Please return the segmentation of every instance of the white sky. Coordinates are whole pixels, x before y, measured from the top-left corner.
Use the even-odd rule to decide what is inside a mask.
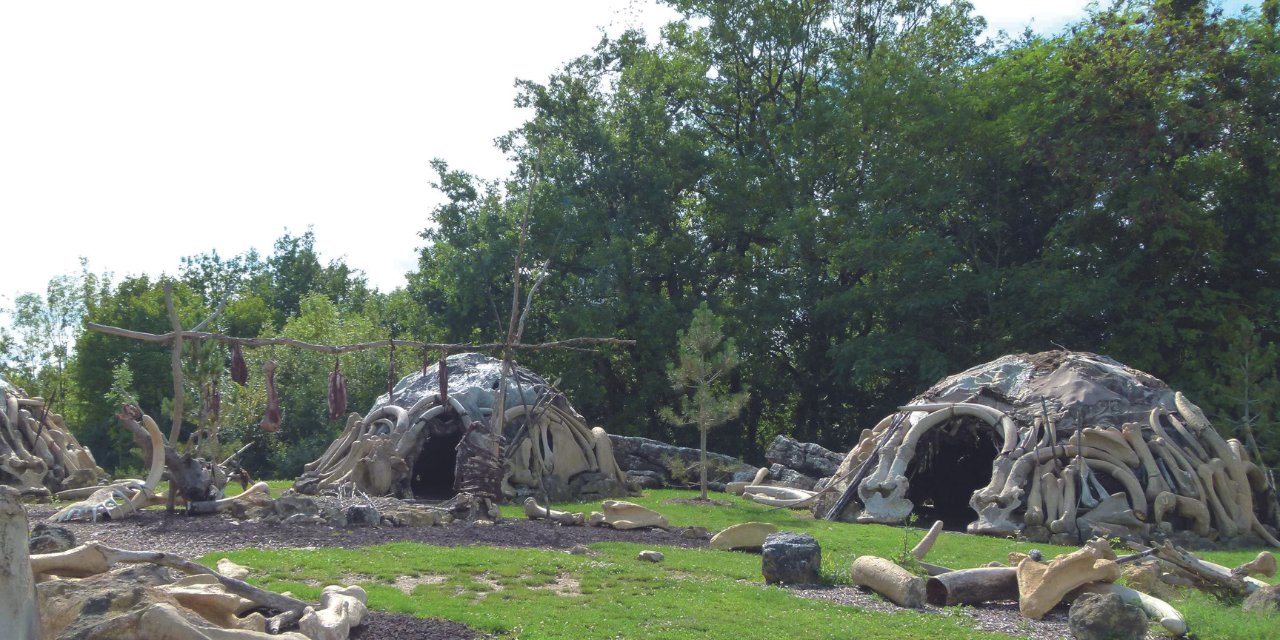
[[[0,307],[8,307],[17,292],[41,291],[51,276],[76,271],[79,256],[88,256],[92,270],[124,274],[176,272],[180,257],[215,250],[227,257],[255,247],[266,254],[286,227],[296,233],[313,224],[323,260],[342,255],[384,292],[404,283],[404,272],[413,269],[430,209],[443,199],[431,188],[430,160],[440,156],[456,167],[490,178],[504,177],[511,167],[491,141],[519,124],[529,115],[513,107],[515,78],[543,81],[555,68],[598,43],[601,27],[615,34],[627,25],[641,25],[652,34],[675,13],[648,0],[430,1],[329,2],[252,0],[210,3],[138,2],[0,2],[0,259]],[[1052,31],[1084,15],[1083,0],[972,0],[994,29]]]

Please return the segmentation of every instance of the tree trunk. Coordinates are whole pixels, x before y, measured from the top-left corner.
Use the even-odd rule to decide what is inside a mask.
[[[4,621],[4,637],[16,640],[39,640],[39,626],[34,577],[28,560],[28,521],[18,491],[8,486],[0,486],[0,620]]]
[[[706,455],[707,449],[707,425],[702,425],[700,431],[701,435],[700,458],[700,477],[701,499],[708,500],[707,489],[707,459]]]

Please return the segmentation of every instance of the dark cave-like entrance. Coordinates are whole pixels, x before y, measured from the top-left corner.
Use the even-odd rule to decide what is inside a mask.
[[[909,487],[906,497],[913,503],[920,525],[926,527],[936,520],[943,520],[945,530],[963,531],[978,515],[969,505],[973,493],[990,483],[993,464],[1000,447],[994,439],[992,430],[985,424],[979,425],[968,419],[936,426],[923,436],[917,448],[917,454],[908,470]]]
[[[448,500],[456,495],[454,488],[457,446],[461,439],[462,432],[456,430],[445,433],[433,434],[427,439],[413,466],[410,482],[410,487],[415,499],[430,500]]]

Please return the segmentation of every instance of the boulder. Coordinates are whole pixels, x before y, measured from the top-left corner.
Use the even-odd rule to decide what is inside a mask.
[[[318,515],[302,513],[296,513],[281,520],[281,523],[293,525],[319,524],[323,525],[327,522],[324,518]]]
[[[381,516],[377,509],[370,505],[352,505],[347,507],[346,512],[346,521],[349,526],[369,526],[376,527],[380,525],[381,521]]]
[[[382,518],[394,526],[427,527],[447,524],[453,520],[453,515],[439,510],[413,507],[408,505],[400,505],[381,513]]]
[[[623,530],[650,527],[655,527],[663,529],[670,528],[667,518],[661,514],[631,502],[608,500],[602,503],[602,512],[592,512],[588,520],[588,524],[595,526],[607,525],[615,529]]]
[[[318,516],[321,512],[319,505],[311,498],[295,494],[287,494],[273,501],[273,505],[277,515],[284,521],[293,516],[298,514],[313,515]]]
[[[748,522],[731,526],[721,531],[711,538],[709,545],[712,549],[723,550],[749,550],[756,551],[761,550],[768,536],[779,532],[778,527],[772,523]]]
[[[803,474],[779,464],[775,464],[770,467],[770,476],[772,485],[808,490],[812,490],[817,483],[817,479]]]
[[[65,527],[40,522],[35,525],[31,532],[28,545],[30,554],[39,554],[56,553],[68,550],[76,546],[76,538],[73,532]]]
[[[804,443],[779,435],[774,440],[765,453],[766,459],[772,464],[777,464],[794,470],[804,475],[818,478],[834,476],[845,456],[831,451],[815,443]]]
[[[627,470],[625,474],[626,479],[634,484],[641,489],[662,489],[665,485],[663,480],[663,476],[659,472],[647,470]]]
[[[681,533],[681,538],[690,539],[702,539],[710,536],[707,527],[695,526],[684,529]]]
[[[660,552],[649,550],[643,550],[638,554],[637,559],[643,561],[658,563],[664,561],[664,555]]]
[[[570,548],[567,553],[571,555],[587,555],[588,551],[587,547],[583,545],[579,544]]]
[[[1138,608],[1126,603],[1118,594],[1112,593],[1101,594],[1087,593],[1079,598],[1071,605],[1069,615],[1069,627],[1076,640],[1141,640],[1146,637],[1149,625],[1147,614]]]
[[[1260,588],[1248,597],[1243,606],[1244,611],[1257,614],[1280,616],[1280,584]]]
[[[622,472],[641,471],[648,471],[656,473],[665,483],[670,481],[669,459],[678,458],[686,467],[691,466],[699,460],[700,452],[697,448],[680,447],[647,438],[630,437],[608,434],[618,467]],[[721,482],[739,481],[749,479],[756,471],[756,467],[748,465],[733,457],[708,451],[707,455],[708,461],[719,471],[708,476],[708,481]]]
[[[819,582],[819,571],[822,559],[820,545],[811,535],[792,532],[782,532],[767,536],[762,547],[762,573],[767,584],[815,584]]]

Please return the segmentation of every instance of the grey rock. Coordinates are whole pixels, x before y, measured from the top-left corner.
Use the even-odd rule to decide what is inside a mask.
[[[700,453],[699,449],[676,446],[647,438],[631,437],[610,434],[616,460],[623,471],[652,471],[660,474],[665,482],[669,482],[669,469],[666,461],[673,457],[679,458],[682,463],[688,467],[699,460]],[[744,475],[748,479],[755,474],[756,468],[746,464],[733,457],[708,451],[707,457],[720,471],[707,479],[719,482],[735,481],[737,475]]]
[[[76,546],[76,538],[73,532],[64,527],[40,522],[33,527],[29,540],[29,554],[38,554],[56,553],[68,550]]]
[[[580,545],[575,545],[569,549],[567,553],[571,555],[587,555],[588,551],[587,547]]]
[[[762,572],[767,584],[815,584],[819,582],[819,570],[821,566],[821,549],[819,543],[809,534],[790,532],[782,532],[768,535],[762,548]]]
[[[552,504],[568,502],[572,501],[573,497],[573,492],[569,484],[557,477],[553,476],[544,476],[542,480],[543,489],[546,494],[546,501]]]
[[[794,470],[775,463],[770,468],[770,480],[772,485],[808,490],[812,490],[818,480],[800,473]]]
[[[780,435],[774,439],[764,455],[770,463],[784,466],[811,477],[829,477],[834,475],[846,455],[833,452],[815,443],[802,443],[790,438]]]
[[[625,472],[626,478],[642,489],[662,489],[665,485],[662,475],[658,472],[646,470],[630,470]]]
[[[298,513],[293,514],[280,520],[284,524],[289,524],[293,525],[300,524],[326,524],[326,520],[322,517],[316,514]]]
[[[1263,548],[1267,547],[1267,543],[1262,538],[1252,534],[1246,534],[1227,540],[1221,545],[1223,549],[1232,550]]]
[[[353,526],[369,526],[376,527],[380,525],[381,521],[381,516],[378,511],[374,507],[367,505],[352,505],[347,508],[346,513],[346,520],[348,525]]]
[[[1120,596],[1114,593],[1100,594],[1089,593],[1077,598],[1070,608],[1068,624],[1073,636],[1078,640],[1142,640],[1146,636],[1149,624],[1146,614],[1141,610],[1124,602]]]
[[[1109,540],[1117,538],[1127,542],[1134,542],[1138,544],[1145,544],[1145,539],[1141,534],[1128,527],[1116,524],[1095,521],[1080,517],[1076,522],[1078,529],[1086,540],[1099,537]]]
[[[276,513],[282,520],[286,520],[292,516],[299,514],[318,515],[321,511],[319,505],[313,499],[295,494],[287,494],[273,501]]]
[[[712,481],[708,481],[707,485],[708,491],[723,493],[726,492],[727,485],[724,483]]]
[[[1021,532],[1024,539],[1030,542],[1039,543],[1048,543],[1052,535],[1051,531],[1047,527],[1041,526],[1028,526]]]
[[[697,526],[693,527],[690,527],[681,532],[681,538],[690,539],[699,539],[706,538],[710,535],[709,531],[706,527]]]
[[[1242,608],[1247,612],[1265,615],[1280,615],[1280,585],[1270,585],[1259,589],[1249,596]]]
[[[1181,530],[1166,534],[1160,533],[1153,536],[1153,540],[1161,542],[1170,542],[1176,546],[1181,547],[1190,551],[1209,551],[1216,550],[1217,546],[1213,541],[1208,538],[1202,537],[1189,530]]]
[[[649,550],[643,550],[638,554],[637,559],[639,560],[652,562],[656,563],[664,561],[664,555],[660,552]]]

